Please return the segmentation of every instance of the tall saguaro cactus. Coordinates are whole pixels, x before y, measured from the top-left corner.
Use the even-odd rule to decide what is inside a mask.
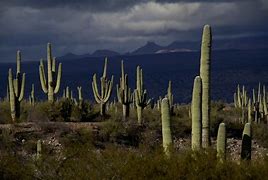
[[[198,76],[197,76],[194,81],[194,83],[192,95],[192,105],[191,103],[192,113],[192,150],[199,150],[202,146],[202,105],[202,81],[200,77]]]
[[[42,88],[43,92],[47,94],[48,95],[48,99],[50,102],[54,102],[54,95],[59,92],[61,79],[62,71],[62,65],[60,62],[58,68],[57,80],[56,77],[56,59],[54,58],[52,58],[52,54],[51,45],[49,42],[47,45],[47,80],[46,77],[45,72],[45,68],[42,60],[40,60],[39,71],[39,75]]]
[[[143,73],[141,68],[139,67],[141,66],[137,66],[137,71],[136,88],[134,92],[135,96],[135,102],[137,110],[138,123],[141,124],[142,122],[142,112],[145,107],[150,103],[151,99],[147,100],[147,92],[148,91],[144,90],[143,79]]]
[[[133,101],[133,97],[131,92],[131,88],[129,88],[128,79],[128,75],[124,73],[124,63],[125,62],[121,61],[121,71],[120,86],[117,85],[117,94],[118,100],[123,106],[123,117],[124,119],[128,117],[129,117],[129,113],[130,105]]]
[[[100,114],[101,116],[105,115],[106,104],[108,101],[111,95],[113,83],[113,75],[109,81],[106,76],[107,74],[107,58],[105,58],[105,61],[103,73],[102,77],[100,79],[101,84],[100,85],[101,92],[99,93],[98,89],[97,80],[96,74],[93,75],[93,78],[92,87],[95,100],[99,105],[100,103]]]
[[[168,156],[170,155],[170,153],[169,149],[172,144],[171,128],[170,115],[170,107],[168,98],[164,98],[161,103],[161,110],[162,128],[162,132],[163,146],[165,154]]]
[[[25,83],[25,74],[24,72],[21,76],[21,55],[20,51],[17,51],[17,68],[16,77],[17,78],[13,79],[12,74],[12,69],[9,69],[8,79],[9,87],[9,98],[11,114],[12,120],[15,121],[16,119],[20,117],[20,103],[23,99],[24,95]]]
[[[210,97],[210,90],[211,86],[210,81],[210,75],[211,71],[210,67],[211,63],[211,55],[212,37],[211,28],[209,25],[205,25],[203,31],[202,40],[201,51],[200,70],[200,74],[202,81],[202,139],[203,143],[202,144],[204,148],[209,147],[211,143],[210,136],[210,110],[211,106]]]

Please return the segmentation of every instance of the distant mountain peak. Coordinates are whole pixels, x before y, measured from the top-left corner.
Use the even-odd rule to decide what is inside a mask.
[[[139,48],[132,52],[132,54],[152,54],[162,49],[163,47],[159,45],[152,41],[148,41],[145,45]]]
[[[103,57],[116,56],[120,55],[120,53],[110,50],[104,49],[100,49],[102,50],[97,50],[93,52],[91,56]]]

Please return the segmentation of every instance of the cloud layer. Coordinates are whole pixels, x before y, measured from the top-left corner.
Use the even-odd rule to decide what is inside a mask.
[[[156,0],[152,1],[146,0],[101,0],[97,1],[93,0],[83,0],[79,1],[71,0],[49,0],[45,1],[27,0],[5,0],[0,2],[0,62],[13,60],[17,49],[21,49],[24,55],[27,60],[37,60],[45,55],[46,42],[53,42],[55,49],[55,55],[62,55],[67,52],[80,53],[86,53],[91,52],[97,49],[111,49],[123,52],[126,52],[143,44],[147,41],[155,41],[161,44],[166,44],[176,40],[199,40],[203,24],[212,24],[215,39],[220,38],[266,34],[268,27],[266,21],[268,17],[268,5],[267,0],[187,0],[176,1],[174,0]]]

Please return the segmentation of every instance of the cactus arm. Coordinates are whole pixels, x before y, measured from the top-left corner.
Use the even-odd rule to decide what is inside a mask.
[[[106,97],[105,96],[104,102],[107,102],[110,97],[112,90],[114,76],[112,76],[110,82],[109,80],[108,87]]]
[[[21,53],[18,49],[17,54],[17,74],[20,73],[21,67]]]
[[[42,90],[45,92],[43,93],[48,93],[48,91],[46,83],[44,70],[44,66],[40,65],[39,68],[39,74]]]
[[[62,63],[59,63],[58,69],[57,80],[56,86],[54,90],[54,93],[58,93],[58,92],[60,88],[61,79],[62,73]]]
[[[52,58],[51,45],[49,42],[47,45],[47,63],[48,79],[48,86],[50,87],[53,82],[52,67],[51,62],[52,64]]]
[[[107,74],[107,60],[108,60],[106,56],[105,61],[103,72],[103,76],[101,77],[106,78]]]
[[[56,59],[57,58],[53,57],[52,62],[52,72],[55,72],[56,70]]]
[[[99,95],[97,90],[94,84],[94,82],[92,82],[92,86],[93,92],[94,97],[97,103],[101,103]]]
[[[20,91],[20,95],[18,100],[21,101],[22,101],[22,100],[24,96],[25,82],[25,73],[23,73],[22,80],[21,88]]]

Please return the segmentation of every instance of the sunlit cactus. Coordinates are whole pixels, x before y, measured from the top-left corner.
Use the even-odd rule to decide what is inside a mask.
[[[117,84],[117,96],[119,103],[121,103],[123,107],[123,119],[129,117],[129,113],[130,105],[133,101],[133,97],[131,92],[131,88],[129,88],[128,77],[128,75],[124,73],[124,64],[122,60],[121,63],[121,75],[119,87]]]
[[[161,110],[162,128],[162,133],[163,145],[164,151],[167,156],[170,156],[170,148],[172,144],[171,126],[170,117],[170,107],[169,103],[168,98],[164,98],[161,103]]]
[[[225,123],[221,123],[219,126],[217,137],[217,157],[221,160],[225,160],[226,158],[226,146],[227,142],[226,135],[226,128]]]
[[[99,105],[100,103],[100,115],[105,115],[106,104],[108,101],[111,95],[113,84],[113,75],[109,81],[106,76],[107,74],[107,58],[105,58],[105,61],[103,73],[102,77],[100,79],[100,94],[98,88],[98,87],[96,74],[93,75],[92,87],[95,100]]]
[[[202,81],[200,77],[198,76],[197,76],[194,81],[192,96],[191,115],[192,113],[192,150],[199,150],[202,146]]]
[[[20,51],[17,51],[17,68],[16,77],[17,78],[13,79],[12,74],[12,69],[9,69],[8,75],[9,91],[9,99],[10,105],[11,115],[13,122],[20,117],[20,103],[23,99],[24,95],[25,83],[25,74],[24,72],[21,76],[21,55]]]
[[[142,112],[145,107],[149,104],[150,104],[151,99],[147,100],[147,92],[148,91],[144,90],[143,77],[143,73],[141,68],[139,67],[141,66],[137,66],[137,71],[136,88],[134,92],[135,94],[135,102],[137,110],[138,123],[141,124],[142,122]]]
[[[60,88],[61,77],[62,73],[62,65],[63,64],[59,63],[57,77],[56,74],[56,59],[54,58],[52,58],[51,45],[49,42],[47,45],[47,79],[45,73],[45,69],[44,64],[42,59],[40,60],[39,71],[39,75],[42,88],[43,92],[46,93],[50,102],[54,102],[54,95],[57,94]]]
[[[210,69],[211,63],[211,57],[212,37],[211,28],[209,25],[205,25],[203,29],[202,41],[201,50],[200,71],[200,76],[202,80],[202,142],[203,147],[209,147],[211,143],[210,134],[210,111],[211,107],[210,96],[210,92],[211,86],[210,81],[211,77],[210,72],[211,74],[211,67]]]

